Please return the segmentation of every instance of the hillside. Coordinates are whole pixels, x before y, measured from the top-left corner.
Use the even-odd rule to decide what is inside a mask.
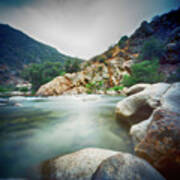
[[[166,46],[171,43],[175,43],[178,45],[175,47],[179,48],[180,30],[180,7],[179,9],[171,11],[171,12],[164,14],[160,16],[155,16],[149,24],[147,21],[143,21],[140,26],[130,37],[124,36],[120,39],[118,43],[111,47],[106,51],[100,55],[96,56],[91,59],[90,58],[90,62],[102,62],[109,59],[116,57],[128,58],[128,55],[132,55],[129,58],[137,57],[139,53],[141,53],[142,48],[145,42],[146,42],[152,38],[154,38],[159,41]],[[165,53],[161,60],[168,63],[174,64],[179,63],[179,57],[175,56],[171,57],[171,59],[167,57],[165,57],[167,54],[169,49],[167,48]],[[175,50],[178,51],[178,49]]]
[[[0,24],[0,84],[3,84],[7,82],[17,80],[18,74],[21,69],[25,66],[31,63],[41,63],[45,61],[53,61],[64,62],[70,58],[72,59],[72,57],[67,56],[57,51],[56,49],[44,44],[37,41],[28,36],[22,32],[13,28],[8,25]]]
[[[85,92],[94,93],[104,93],[109,89],[113,87],[120,86],[124,76],[131,75],[131,66],[138,62],[142,62],[145,60],[149,60],[151,63],[154,58],[159,60],[160,64],[159,72],[156,72],[156,76],[161,72],[165,74],[165,81],[169,78],[170,74],[175,73],[180,62],[180,18],[180,8],[163,15],[154,17],[152,21],[149,23],[145,21],[141,23],[140,27],[129,37],[125,36],[120,39],[119,42],[100,55],[94,57],[88,61],[83,63],[81,67],[82,71],[78,73],[74,74],[67,74],[63,77],[59,77],[41,87],[37,94],[40,95],[56,95],[70,93],[81,93]],[[145,50],[151,53],[149,54],[143,54]],[[142,63],[141,68],[147,69],[145,68]],[[67,86],[60,86],[65,83]],[[151,82],[151,77],[149,81]],[[151,74],[154,72],[150,72]],[[144,76],[145,74],[141,75]]]

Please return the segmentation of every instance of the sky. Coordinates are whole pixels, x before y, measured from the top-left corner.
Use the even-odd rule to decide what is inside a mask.
[[[8,24],[22,31],[37,40],[52,46],[59,50],[62,53],[73,56],[88,59],[96,55],[101,53],[117,42],[122,35],[131,35],[141,23],[144,20],[150,21],[156,15],[165,13],[173,9],[180,7],[180,0],[0,0],[0,23]]]

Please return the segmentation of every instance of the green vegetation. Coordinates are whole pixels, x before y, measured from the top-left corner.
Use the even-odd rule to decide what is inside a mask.
[[[29,91],[28,87],[20,87],[22,88],[18,88],[18,91],[24,92],[28,92]]]
[[[10,85],[6,86],[8,85],[2,85],[4,86],[0,85],[0,92],[3,93],[13,91],[15,90],[15,87]]]
[[[124,48],[125,44],[128,39],[128,36],[124,35],[126,36],[122,36],[118,43],[118,45],[120,48]]]
[[[62,76],[66,73],[71,73],[76,72],[80,70],[80,65],[81,61],[78,60],[80,59],[73,60],[75,59],[69,59],[65,64],[59,63],[61,62],[45,62],[41,64],[32,64],[27,67],[23,70],[21,74],[22,78],[23,78],[28,81],[32,84],[32,90],[35,91],[42,85],[50,81],[57,76]]]
[[[109,90],[118,91],[122,91],[124,88],[124,86],[114,86],[114,87],[107,89]]]
[[[151,61],[147,61],[147,60],[136,64],[133,64],[131,67],[131,76],[127,75],[124,76],[123,79],[122,83],[123,85],[128,87],[134,85],[138,83],[156,83],[164,80],[165,79],[164,74],[160,73],[159,70],[159,64],[157,60]]]
[[[101,63],[104,63],[106,59],[107,58],[103,55],[101,55],[97,57],[96,60]]]
[[[0,65],[3,64],[15,69],[18,67],[18,68],[22,68],[24,64],[35,63],[42,63],[46,61],[61,62],[66,62],[70,57],[60,53],[54,48],[51,47],[37,41],[31,38],[25,34],[7,25],[0,24],[0,35],[1,39],[0,47],[1,51],[0,56]]]
[[[113,49],[109,50],[105,53],[105,54],[107,58],[111,58],[113,55]]]
[[[140,53],[139,58],[141,60],[145,60],[147,59],[149,60],[158,59],[156,58],[160,59],[163,55],[165,50],[163,49],[165,49],[164,44],[160,41],[153,37],[151,38],[144,43]]]
[[[97,81],[95,82],[91,82],[87,84],[86,83],[87,93],[89,93],[90,94],[97,90],[103,89],[102,88],[104,84],[104,81]]]

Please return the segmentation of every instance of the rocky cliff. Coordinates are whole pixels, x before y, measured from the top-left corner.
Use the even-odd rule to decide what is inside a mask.
[[[37,95],[53,95],[87,93],[85,92],[101,93],[106,92],[107,89],[116,86],[120,86],[122,79],[125,74],[131,74],[131,70],[130,68],[133,63],[136,63],[137,59],[141,53],[144,42],[148,42],[149,40],[153,38],[157,40],[163,44],[163,50],[159,58],[161,64],[160,71],[164,72],[167,76],[171,73],[176,70],[177,66],[180,62],[180,42],[179,44],[180,36],[180,9],[177,9],[161,16],[157,16],[149,23],[144,21],[138,29],[129,37],[123,37],[119,42],[109,49],[102,54],[97,56],[82,64],[82,71],[78,73],[74,74],[67,74],[63,77],[59,77],[48,83],[43,86],[38,90]]]

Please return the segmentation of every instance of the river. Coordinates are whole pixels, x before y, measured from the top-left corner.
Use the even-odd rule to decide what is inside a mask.
[[[0,109],[0,178],[22,178],[27,177],[32,167],[35,167],[42,162],[48,159],[84,148],[89,147],[94,147],[103,148],[127,152],[132,152],[132,145],[131,140],[126,129],[116,121],[114,110],[117,103],[123,98],[119,96],[87,95],[80,95],[78,96],[64,96],[44,98],[38,97],[13,97],[9,99],[10,105],[1,106]]]

